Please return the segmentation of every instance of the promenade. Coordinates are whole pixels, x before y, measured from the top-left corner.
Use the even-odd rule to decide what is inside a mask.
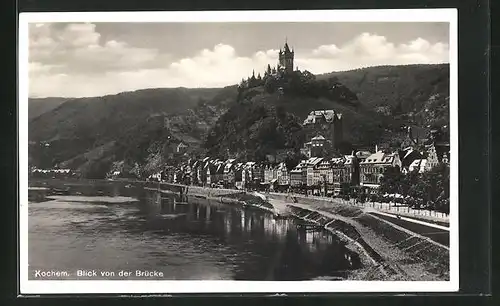
[[[397,203],[364,202],[364,204],[353,199],[349,200],[345,200],[341,198],[337,198],[316,196],[306,196],[302,194],[286,193],[280,193],[270,192],[269,195],[271,195],[289,199],[296,198],[296,199],[308,202],[312,200],[323,202],[340,203],[340,204],[354,206],[365,209],[366,212],[377,212],[388,213],[399,216],[419,220],[421,220],[447,227],[449,224],[449,215],[444,213],[430,210],[420,209],[415,209],[411,208],[406,205]]]
[[[381,256],[376,267],[384,266],[390,274],[394,272],[403,279],[410,279],[419,278],[433,280],[438,275],[437,279],[450,277],[447,273],[449,264],[449,230],[445,227],[436,224],[403,217],[398,218],[394,215],[382,212],[333,201],[325,201],[326,198],[317,197],[304,201],[305,196],[294,201],[292,197],[283,197],[283,194],[273,194],[267,193],[269,201],[279,213],[300,209],[305,212],[298,216],[313,220],[326,220],[325,230],[331,228],[338,234],[338,230],[356,245],[359,243],[361,248],[368,257],[374,259]],[[349,226],[353,227],[356,231],[349,230]],[[374,255],[370,250],[375,251]],[[342,225],[347,223],[347,227]]]

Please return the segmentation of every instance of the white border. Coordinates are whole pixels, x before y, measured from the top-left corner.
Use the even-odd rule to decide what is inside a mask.
[[[20,222],[19,226],[20,266],[20,294],[116,293],[123,294],[141,293],[145,294],[174,293],[233,293],[315,292],[450,292],[459,290],[458,179],[458,47],[457,9],[416,9],[414,10],[331,10],[311,11],[234,11],[212,12],[207,11],[189,12],[95,12],[63,13],[21,13],[19,18],[19,154]],[[450,145],[451,176],[450,189],[450,281],[428,282],[356,281],[298,281],[294,282],[234,281],[54,281],[28,280],[28,210],[27,206],[28,196],[28,128],[27,124],[28,112],[28,23],[41,23],[43,22],[450,22],[450,28]]]

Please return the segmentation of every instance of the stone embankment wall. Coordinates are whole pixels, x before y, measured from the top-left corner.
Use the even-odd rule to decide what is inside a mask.
[[[298,195],[288,196],[287,194],[269,193],[270,194],[266,194],[269,198],[274,199],[276,199],[284,201],[292,201],[292,197],[296,197],[297,201],[303,204],[312,205],[322,205],[326,204],[331,203],[342,205],[344,205],[340,199],[329,198],[327,201],[325,198],[310,196],[306,196]]]
[[[186,195],[189,196],[197,196],[216,197],[220,197],[226,195],[238,193],[242,193],[242,191],[231,189],[208,188],[205,187],[193,186],[187,186],[187,190]]]
[[[313,224],[315,224],[333,233],[342,240],[343,240],[349,245],[351,245],[358,254],[363,255],[363,254],[368,261],[363,264],[371,266],[373,267],[363,276],[364,280],[387,280],[397,275],[400,271],[386,262],[386,260],[372,248],[366,242],[354,226],[341,220],[329,217],[315,211],[290,205],[290,213],[297,218]]]
[[[386,222],[364,212],[362,208],[353,206],[336,199],[328,200],[302,196],[296,198],[296,205],[290,196],[278,194],[266,194],[269,198],[287,202],[296,217],[316,223],[328,229],[344,234],[349,238],[359,243],[361,247],[367,251],[368,255],[380,265],[384,266],[385,270],[390,277],[399,276],[406,280],[449,280],[449,249],[425,237],[400,230]]]

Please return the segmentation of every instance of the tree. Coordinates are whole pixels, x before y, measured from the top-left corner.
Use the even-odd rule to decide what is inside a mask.
[[[401,193],[401,186],[404,180],[404,176],[400,171],[399,167],[387,167],[380,180],[380,184],[379,191],[380,194],[389,193],[387,194]]]
[[[344,155],[344,154],[348,154],[352,153],[353,149],[353,146],[351,142],[344,140],[337,144],[337,149],[340,153]]]
[[[277,90],[277,86],[278,84],[276,79],[272,77],[268,77],[264,84],[264,88],[267,93],[273,93]]]
[[[305,156],[302,154],[298,152],[293,152],[295,153],[289,154],[287,155],[284,162],[285,162],[286,166],[288,171],[290,171],[296,167],[300,162],[301,160],[305,159]]]

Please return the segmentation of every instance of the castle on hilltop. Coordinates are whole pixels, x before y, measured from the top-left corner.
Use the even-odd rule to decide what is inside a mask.
[[[258,86],[262,85],[267,79],[272,77],[277,80],[281,80],[285,75],[290,74],[294,71],[294,51],[292,47],[291,49],[286,41],[284,45],[279,51],[278,58],[278,62],[275,67],[271,68],[271,65],[268,64],[263,77],[261,77],[260,73],[256,76],[254,71],[252,72],[252,76],[242,80],[239,86],[241,88],[249,88]],[[295,71],[298,71],[298,67],[296,67]]]

